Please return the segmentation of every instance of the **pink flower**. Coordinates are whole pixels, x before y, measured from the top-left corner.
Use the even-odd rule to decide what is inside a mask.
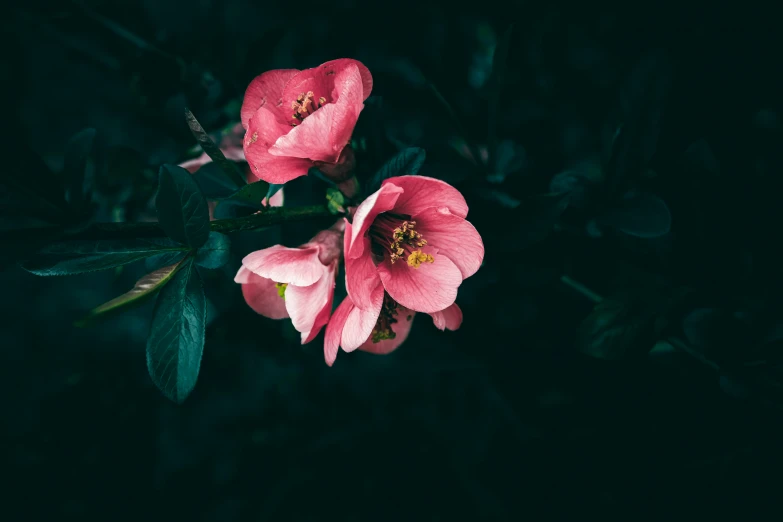
[[[458,288],[464,279],[475,273],[483,262],[484,250],[482,239],[474,227],[465,219],[468,209],[465,199],[457,190],[445,182],[422,176],[401,176],[385,180],[380,189],[360,204],[354,214],[352,226],[346,228],[345,243],[346,287],[354,305],[365,311],[375,310],[377,306],[377,289],[379,284],[396,303],[407,309],[433,314],[448,309],[455,302]]]
[[[349,294],[336,309],[326,328],[324,348],[325,361],[330,366],[334,363],[340,345],[346,353],[357,349],[375,354],[387,354],[398,348],[407,338],[416,312],[400,304],[386,291],[380,278],[376,275],[365,282],[371,284],[367,306],[363,308],[356,304],[352,288],[364,289],[365,285],[348,285],[348,272],[346,272],[346,287]],[[456,303],[452,303],[443,310],[430,313],[436,327],[440,329],[457,330],[462,322],[462,312]],[[353,226],[346,221],[345,227],[344,244],[346,254],[351,243],[356,220]]]
[[[357,307],[349,296],[338,306],[326,328],[324,348],[325,361],[330,367],[334,363],[340,345],[346,353],[357,349],[367,352],[378,354],[387,354],[397,349],[406,339],[410,331],[416,312],[399,305],[383,290],[383,285],[379,283],[371,294],[371,307],[366,310]],[[457,304],[455,302],[444,310],[430,314],[436,327],[442,329],[457,330],[462,322],[462,313]]]
[[[336,273],[342,252],[343,231],[344,227],[342,220],[328,230],[322,231],[307,243],[298,248],[289,248],[278,245],[251,253],[245,257],[234,281],[241,284],[244,297],[248,305],[259,314],[272,319],[291,318],[294,326],[301,334],[302,345],[316,337],[322,327],[328,322],[332,308]]]
[[[281,184],[304,175],[314,166],[338,182],[348,178],[354,162],[353,151],[348,145],[357,120],[372,89],[372,77],[368,69],[360,62],[350,59],[337,59],[303,71],[292,69],[268,71],[255,78],[247,88],[241,109],[241,120],[245,130],[244,151],[253,173],[258,177],[270,183]]]

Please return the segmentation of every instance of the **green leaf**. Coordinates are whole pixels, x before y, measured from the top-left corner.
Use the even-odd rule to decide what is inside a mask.
[[[345,205],[345,197],[339,189],[333,188],[328,188],[326,193],[327,205],[330,212],[334,215],[341,214],[345,212],[344,203]]]
[[[239,185],[225,175],[220,166],[214,162],[208,162],[199,168],[193,175],[193,177],[199,186],[203,194],[209,199],[217,199],[226,198],[244,186],[244,184]]]
[[[96,130],[92,128],[87,128],[73,136],[66,147],[62,176],[66,186],[66,196],[71,207],[79,212],[90,200],[96,164],[93,156],[96,134]]]
[[[133,289],[95,308],[91,311],[82,319],[76,323],[76,326],[83,327],[100,318],[105,318],[112,314],[142,303],[153,295],[172,279],[175,274],[187,261],[184,260],[158,269],[146,275],[137,281]]]
[[[189,250],[178,250],[174,251],[166,252],[145,258],[145,269],[151,272],[170,265],[178,263],[182,258],[188,254]]]
[[[169,237],[192,248],[198,248],[206,242],[209,234],[209,212],[207,202],[191,174],[181,167],[166,164],[161,166],[159,176],[159,188],[156,200],[156,207],[160,226]]]
[[[651,313],[643,313],[623,301],[615,299],[606,299],[600,303],[596,305],[593,311],[582,323],[577,332],[577,345],[582,352],[597,358],[615,360],[625,358],[634,350],[645,354],[653,347],[654,317]]]
[[[252,209],[253,212],[265,209],[262,203],[269,191],[269,185],[264,180],[245,185],[245,186],[226,197],[218,199],[218,204],[215,210],[215,218],[220,219],[239,217],[243,210]]]
[[[148,239],[134,239],[130,240],[86,240],[57,242],[44,247],[22,264],[24,269],[34,274],[42,276],[70,275],[79,274],[118,267],[148,257],[158,254],[186,250],[180,246],[172,246],[170,242]]]
[[[195,386],[198,376],[205,338],[206,310],[206,298],[201,280],[192,258],[189,257],[159,294],[153,314],[151,329],[147,345],[147,364],[149,373],[153,381],[166,397],[177,403],[182,403]]]
[[[599,222],[617,229],[627,234],[641,238],[653,238],[662,236],[668,233],[671,227],[671,214],[665,202],[657,196],[649,193],[639,193],[627,196],[619,202],[619,206],[608,211],[598,219]]]
[[[221,267],[228,262],[230,255],[230,239],[226,235],[216,232],[210,232],[208,242],[197,250],[195,263],[202,267],[210,269],[216,269]]]
[[[275,194],[281,190],[284,186],[283,184],[270,184],[269,187],[266,197],[267,199],[271,199]]]
[[[422,166],[426,157],[426,153],[424,149],[416,147],[410,147],[401,151],[385,163],[374,175],[368,184],[365,193],[367,195],[374,193],[380,188],[382,182],[389,178],[404,175],[416,175]]]
[[[235,163],[226,159],[223,153],[220,149],[210,138],[190,110],[186,108],[185,113],[186,120],[192,133],[205,153],[221,168],[225,176],[237,186],[241,186],[245,184],[245,179]]]

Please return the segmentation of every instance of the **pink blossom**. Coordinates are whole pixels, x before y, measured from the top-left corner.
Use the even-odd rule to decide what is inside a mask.
[[[326,328],[324,348],[325,361],[330,367],[334,363],[340,345],[346,353],[358,349],[362,351],[378,354],[387,354],[397,349],[406,339],[410,331],[416,312],[399,305],[384,290],[383,285],[379,283],[370,294],[370,308],[362,309],[355,305],[350,295],[338,306]],[[460,327],[462,320],[462,313],[457,304],[453,303],[444,310],[430,314],[436,327],[440,329],[456,330]]]
[[[258,177],[270,183],[281,184],[306,174],[313,165],[338,183],[349,177],[354,163],[353,151],[348,144],[359,116],[372,89],[372,77],[368,69],[360,62],[350,59],[337,59],[303,71],[292,69],[268,71],[255,78],[247,88],[241,109],[241,120],[245,130],[244,151],[253,173]]]
[[[467,204],[461,193],[445,182],[422,176],[401,176],[385,180],[380,189],[361,203],[355,211],[352,225],[347,226],[345,242],[346,286],[354,306],[366,311],[374,310],[378,304],[372,299],[379,284],[396,303],[407,309],[433,314],[447,309],[455,302],[458,289],[463,280],[476,272],[483,261],[484,249],[482,239],[476,230],[465,218],[468,212]]]
[[[294,326],[301,334],[302,344],[310,342],[328,321],[332,310],[336,274],[342,251],[344,225],[342,219],[328,230],[322,231],[307,243],[297,248],[289,248],[279,244],[250,254],[245,257],[234,281],[242,285],[242,291],[248,305],[259,314],[272,319],[291,318]]]

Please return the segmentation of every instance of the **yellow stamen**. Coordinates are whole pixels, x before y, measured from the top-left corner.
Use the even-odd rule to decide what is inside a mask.
[[[430,254],[424,253],[420,250],[413,251],[408,257],[407,260],[408,265],[417,270],[423,262],[430,263],[434,263],[434,257]]]
[[[285,299],[285,292],[288,285],[287,283],[275,283],[275,286],[277,290],[278,296],[283,299]]]

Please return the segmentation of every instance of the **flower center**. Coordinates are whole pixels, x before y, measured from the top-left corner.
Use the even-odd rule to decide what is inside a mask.
[[[372,331],[371,337],[373,344],[385,340],[395,339],[396,334],[392,329],[392,325],[398,322],[397,318],[398,312],[397,308],[398,304],[385,292],[381,311],[375,326]]]
[[[308,116],[327,103],[325,97],[319,97],[317,101],[315,100],[313,91],[309,91],[306,93],[300,93],[296,100],[292,102],[291,108],[295,111],[292,116],[294,122],[290,125],[295,126],[303,121]]]
[[[286,283],[282,283],[276,282],[275,285],[279,297],[285,300],[285,292],[287,288],[288,284]]]
[[[392,264],[403,258],[407,258],[408,265],[417,270],[422,263],[434,263],[434,258],[431,254],[423,253],[421,248],[428,244],[422,234],[415,230],[416,222],[399,215],[383,213],[376,218],[370,229],[370,236],[374,252],[381,256],[387,253]]]

